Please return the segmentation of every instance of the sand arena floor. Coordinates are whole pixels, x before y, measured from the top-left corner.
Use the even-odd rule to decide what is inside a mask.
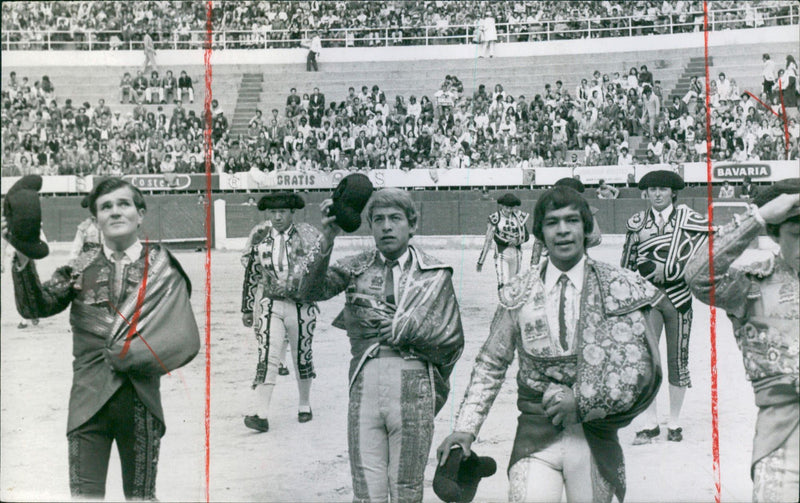
[[[236,252],[213,251],[212,255],[210,496],[213,501],[269,501],[274,502],[351,501],[352,493],[346,441],[348,342],[343,332],[329,326],[343,304],[343,297],[322,303],[313,348],[317,376],[312,389],[313,421],[300,425],[296,419],[297,390],[293,375],[279,378],[271,408],[269,433],[259,434],[245,428],[242,422],[252,396],[250,384],[255,368],[256,350],[253,332],[241,324],[240,299],[243,270]],[[39,326],[18,330],[10,274],[2,277],[1,400],[0,500],[69,500],[66,429],[67,408],[71,379],[71,341],[67,312],[42,320]],[[683,411],[684,442],[666,442],[667,389],[663,385],[658,398],[662,427],[662,437],[650,445],[633,447],[631,443],[638,423],[620,431],[627,467],[628,502],[713,501],[709,308],[696,301],[690,363],[694,387],[688,391]],[[199,356],[186,367],[162,379],[162,394],[167,426],[160,457],[157,494],[161,501],[201,501],[205,499],[204,444],[205,372],[203,347]],[[717,312],[721,481],[723,501],[751,501],[749,465],[756,412],[751,386],[746,382],[741,358],[724,311]],[[480,274],[474,271],[479,249],[453,247],[430,251],[455,267],[454,286],[459,298],[467,346],[452,378],[453,394],[437,418],[434,440],[425,477],[425,501],[438,501],[430,486],[435,469],[435,448],[450,431],[476,355],[485,338],[497,302],[494,269],[489,263]],[[474,447],[478,453],[496,458],[499,472],[481,483],[475,501],[507,501],[506,469],[516,426],[515,362]],[[179,251],[177,255],[195,286],[192,300],[202,331],[204,327],[205,254]],[[107,499],[123,499],[118,457],[114,451],[109,469]],[[606,244],[590,251],[593,258],[618,264],[622,246]],[[43,279],[68,260],[65,251],[57,251],[38,264]]]

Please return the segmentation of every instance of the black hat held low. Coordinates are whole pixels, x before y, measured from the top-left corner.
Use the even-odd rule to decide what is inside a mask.
[[[480,457],[473,451],[465,459],[461,446],[451,450],[445,464],[437,467],[433,482],[433,489],[436,495],[445,502],[465,503],[473,501],[481,478],[492,476],[496,471],[496,461],[490,457]]]

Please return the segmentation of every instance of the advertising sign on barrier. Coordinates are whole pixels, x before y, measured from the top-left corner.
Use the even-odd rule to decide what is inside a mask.
[[[634,166],[581,166],[573,169],[573,174],[579,176],[582,183],[589,185],[596,185],[602,179],[611,184],[625,184],[628,180],[628,175],[634,173]]]
[[[206,190],[206,175],[200,174],[153,174],[143,175],[137,174],[135,175],[125,175],[123,178],[141,190],[146,191],[170,191],[193,190]],[[212,186],[212,190],[216,190],[220,188],[219,175],[211,175]]]
[[[503,169],[413,169],[408,171],[396,170],[375,170],[364,172],[376,187],[420,187],[505,186],[529,185],[536,179],[533,173],[524,174],[522,169],[512,168]],[[255,169],[242,173],[220,175],[220,189],[225,190],[261,190],[332,189],[336,187],[342,178],[353,172],[349,171],[313,172],[287,171],[266,173]]]

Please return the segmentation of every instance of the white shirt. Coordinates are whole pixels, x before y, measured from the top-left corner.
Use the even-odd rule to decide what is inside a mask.
[[[585,255],[568,271],[561,271],[548,259],[544,280],[545,294],[545,311],[551,336],[552,347],[557,349],[560,354],[572,354],[575,350],[575,335],[578,317],[580,313],[580,302],[584,280],[586,256]],[[565,305],[564,314],[566,325],[568,351],[562,351],[559,339],[559,318],[560,286],[558,282],[562,274],[566,274],[568,279],[565,295]]]
[[[292,227],[291,225],[291,226],[281,233],[277,231],[274,227],[271,230],[271,235],[273,239],[272,250],[272,254],[271,254],[274,271],[279,280],[284,281],[288,280],[289,271],[289,267],[287,243],[288,234]],[[280,269],[279,264],[282,259],[282,272]],[[283,257],[280,256],[281,248],[283,249]]]
[[[409,264],[412,263],[413,257],[411,253],[411,249],[407,247],[405,251],[397,260],[397,264],[392,268],[394,295],[396,303],[400,303],[400,287],[404,270],[408,270]],[[386,262],[387,258],[381,255],[382,259]]]
[[[113,256],[118,252],[113,251],[104,241],[102,246],[105,257],[115,265],[114,272],[114,288],[115,296],[120,296],[125,267],[130,264],[138,260],[141,255],[143,246],[138,238],[134,243],[122,252],[122,257],[118,260]]]
[[[673,209],[673,205],[669,204],[666,208],[659,212],[653,208],[652,209],[655,223],[659,223],[659,218],[661,218],[660,223],[664,224],[668,221]]]

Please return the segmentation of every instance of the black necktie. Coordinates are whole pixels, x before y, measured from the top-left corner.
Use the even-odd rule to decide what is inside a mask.
[[[567,331],[565,315],[566,291],[567,285],[569,280],[565,273],[559,277],[558,283],[560,287],[559,310],[558,314],[559,332],[559,339],[561,346],[564,351],[568,351]]]
[[[387,303],[394,305],[396,304],[396,301],[394,291],[394,287],[393,268],[398,264],[398,260],[385,260],[385,274],[384,291]]]

